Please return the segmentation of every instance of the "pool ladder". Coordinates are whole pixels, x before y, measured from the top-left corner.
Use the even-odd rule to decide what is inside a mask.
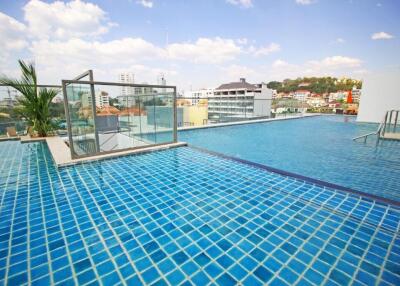
[[[377,130],[374,132],[369,133],[353,138],[354,141],[363,138],[365,143],[368,137],[372,135],[376,135],[377,137],[377,141],[378,143],[380,139],[395,140],[400,140],[400,129],[398,132],[397,130],[398,126],[397,128],[398,123],[400,110],[390,110],[386,112],[386,113],[383,120],[382,121],[379,125]]]

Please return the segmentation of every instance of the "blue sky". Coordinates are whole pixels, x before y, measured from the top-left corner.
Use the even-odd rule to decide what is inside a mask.
[[[58,83],[63,78],[70,78],[89,68],[94,69],[96,79],[115,81],[119,72],[126,71],[134,73],[137,82],[155,83],[158,74],[164,73],[169,84],[173,84],[184,90],[216,86],[223,82],[233,81],[244,76],[251,82],[275,80],[304,76],[334,75],[361,78],[366,74],[377,70],[400,69],[400,1],[394,0],[262,0],[215,0],[189,1],[137,0],[69,1],[61,2],[32,0],[34,1],[0,1],[0,36],[8,43],[0,49],[0,73],[16,75],[16,59],[21,58],[35,61],[41,82]]]

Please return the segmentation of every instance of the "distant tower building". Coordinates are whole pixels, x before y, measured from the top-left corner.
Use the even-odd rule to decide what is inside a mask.
[[[96,90],[95,93],[95,99],[96,107],[101,108],[110,106],[109,105],[109,95],[106,91]],[[82,105],[86,107],[89,106],[91,106],[92,102],[92,98],[90,93],[88,92],[82,94]]]
[[[166,81],[165,76],[163,73],[160,73],[157,79],[157,84],[160,85],[166,85]]]
[[[119,75],[119,82],[122,83],[126,83],[133,84],[134,82],[134,75],[133,73],[125,72],[120,74]],[[134,87],[126,86],[121,86],[120,96],[125,96],[134,95]]]
[[[109,94],[107,92],[98,90],[99,91],[95,92],[95,96],[96,106],[103,108],[104,107],[108,107],[109,105]]]
[[[162,73],[161,72],[157,78],[157,84],[159,85],[166,86],[166,82],[165,75]],[[166,92],[166,89],[164,88],[162,88],[160,92],[163,94],[167,93]]]

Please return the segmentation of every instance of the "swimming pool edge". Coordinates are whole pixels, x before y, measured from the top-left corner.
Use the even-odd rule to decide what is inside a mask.
[[[223,123],[217,123],[205,125],[197,126],[182,127],[178,127],[178,132],[190,131],[195,130],[202,129],[206,129],[222,127],[227,127],[241,125],[272,122],[279,121],[288,120],[301,119],[314,117],[323,115],[319,113],[314,113],[316,114],[306,114],[299,116],[280,117],[274,118],[255,119],[251,119],[239,121]],[[329,115],[335,115],[333,114],[326,114]]]
[[[188,144],[187,147],[206,153],[230,160],[238,162],[271,172],[288,177],[290,177],[310,183],[320,186],[337,190],[359,196],[365,200],[371,200],[380,203],[393,206],[400,207],[400,202],[390,199],[386,198],[376,195],[367,193],[325,181],[302,175],[295,173],[290,172],[272,167],[262,164],[243,159],[228,155],[213,151],[200,147],[195,146]]]

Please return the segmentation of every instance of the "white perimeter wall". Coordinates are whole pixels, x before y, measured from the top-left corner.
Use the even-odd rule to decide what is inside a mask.
[[[254,103],[253,112],[254,116],[270,116],[271,110],[272,99],[272,95],[273,91],[270,89],[266,88],[262,88],[261,93],[254,93]]]
[[[383,72],[376,72],[366,75],[363,80],[361,98],[357,120],[361,122],[381,122],[387,110],[396,109],[400,109],[400,69]]]

